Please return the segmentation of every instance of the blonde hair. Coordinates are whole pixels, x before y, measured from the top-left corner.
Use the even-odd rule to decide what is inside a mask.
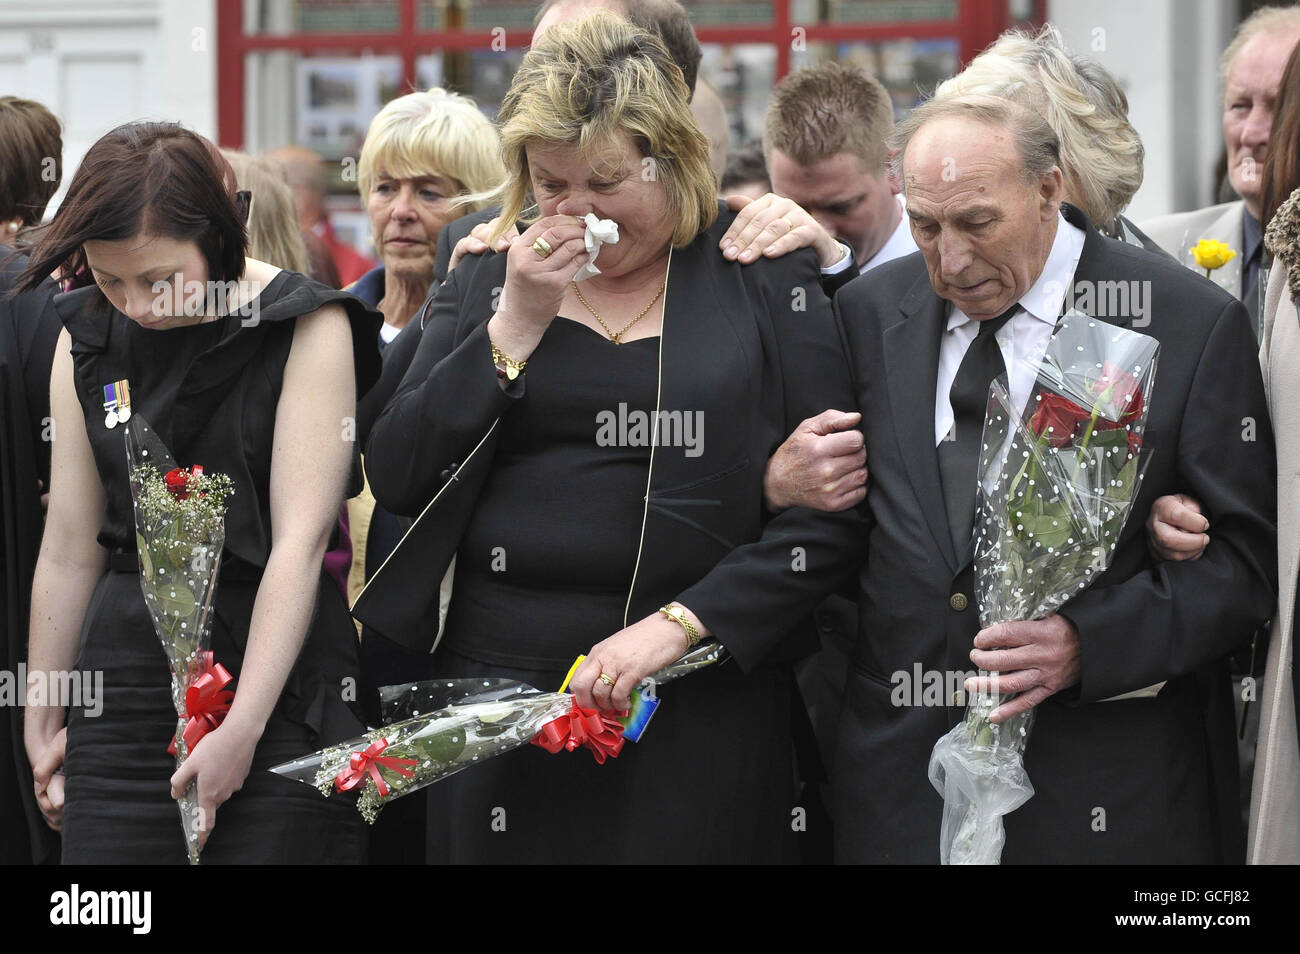
[[[868,174],[878,175],[886,168],[886,143],[894,127],[892,100],[886,88],[875,78],[857,69],[835,62],[829,62],[798,70],[785,77],[773,90],[766,112],[763,140],[764,155],[770,166],[773,150],[779,150],[797,163],[808,165],[822,161],[840,153],[848,153],[857,157]]]
[[[249,191],[251,195],[247,225],[249,241],[247,252],[250,257],[281,268],[306,274],[310,274],[310,259],[298,226],[293,193],[282,165],[274,159],[253,156],[232,150],[220,150],[234,172],[239,189]]]
[[[671,240],[673,247],[683,247],[712,225],[717,215],[716,185],[709,159],[709,143],[692,114],[682,74],[659,39],[621,19],[600,11],[580,20],[550,28],[524,58],[499,111],[502,157],[511,174],[498,192],[503,208],[497,231],[502,232],[518,220],[532,221],[538,216],[526,151],[526,145],[575,144],[584,156],[593,160],[627,133],[667,193],[669,206],[679,215]]]
[[[461,195],[485,193],[499,186],[506,174],[500,157],[497,130],[479,110],[472,99],[436,87],[399,97],[387,103],[371,122],[365,138],[358,165],[358,187],[364,203],[375,180],[382,175],[398,178],[414,178],[435,175],[451,179]],[[471,199],[460,203],[472,211],[484,208],[484,202]]]
[[[1236,58],[1246,44],[1257,36],[1267,33],[1282,34],[1289,32],[1300,32],[1300,5],[1292,5],[1284,7],[1270,6],[1258,8],[1253,13],[1240,23],[1231,41],[1222,54],[1219,67],[1219,73],[1221,93],[1226,94],[1227,76]]]
[[[936,88],[936,100],[974,94],[991,95],[1014,101],[1039,113],[1059,136],[1061,166],[1068,198],[1099,226],[1109,226],[1127,206],[1143,181],[1144,148],[1139,135],[1128,119],[1128,99],[1111,74],[1092,58],[1072,54],[1064,45],[1060,33],[1049,24],[1036,35],[1018,31],[1004,33],[961,72]]]

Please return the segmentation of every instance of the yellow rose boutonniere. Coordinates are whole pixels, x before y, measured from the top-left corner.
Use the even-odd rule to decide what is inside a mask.
[[[1198,266],[1205,269],[1208,279],[1212,270],[1222,267],[1236,256],[1236,252],[1223,242],[1211,239],[1200,239],[1191,251],[1195,261]]]

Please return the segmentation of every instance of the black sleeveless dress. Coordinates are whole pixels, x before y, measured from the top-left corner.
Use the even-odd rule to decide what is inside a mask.
[[[167,662],[144,602],[139,581],[123,428],[106,426],[103,386],[128,379],[133,413],[143,413],[181,467],[201,464],[208,473],[226,473],[236,485],[226,515],[226,543],[216,594],[211,643],[215,659],[234,675],[236,692],[258,586],[271,549],[269,485],[275,413],[296,319],[332,302],[345,306],[350,316],[359,395],[378,377],[378,357],[373,344],[382,318],[360,300],[283,270],[261,292],[257,322],[233,317],[165,331],[147,331],[103,303],[93,287],[59,295],[55,305],[71,335],[75,380],[107,505],[98,541],[113,552],[109,569],[96,586],[83,623],[77,671],[103,674],[102,700],[69,709],[63,841],[64,863],[185,863],[187,859],[177,806],[168,793],[175,760],[166,750],[175,725]],[[323,798],[311,787],[270,774],[267,768],[363,731],[354,708],[358,672],[355,630],[339,590],[322,572],[308,638],[258,745],[244,787],[220,807],[201,860],[205,863],[344,863],[364,861],[365,825],[347,800]],[[303,480],[311,481],[310,461],[303,461]]]

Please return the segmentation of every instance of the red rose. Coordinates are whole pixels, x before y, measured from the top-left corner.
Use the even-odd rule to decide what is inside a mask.
[[[1142,414],[1144,406],[1144,397],[1138,381],[1135,376],[1106,361],[1103,366],[1101,375],[1089,385],[1090,393],[1107,403],[1116,413],[1116,423],[1108,427],[1099,422],[1097,430],[1106,430],[1135,420]]]
[[[187,471],[179,468],[175,468],[166,473],[164,480],[167,488],[177,500],[183,501],[187,499],[189,495],[187,489],[189,475]]]
[[[1091,413],[1064,397],[1050,392],[1041,392],[1038,396],[1038,406],[1030,420],[1030,429],[1036,436],[1046,439],[1051,446],[1060,448],[1069,445],[1079,423],[1089,420]]]

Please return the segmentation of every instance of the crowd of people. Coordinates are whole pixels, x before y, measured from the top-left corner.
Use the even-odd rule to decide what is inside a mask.
[[[59,121],[37,102],[0,97],[0,382],[5,670],[102,673],[102,706],[38,698],[0,710],[0,862],[185,863],[174,799],[195,783],[206,863],[936,863],[943,801],[926,775],[933,743],[963,719],[971,686],[929,705],[899,704],[892,673],[995,671],[1013,696],[994,717],[1036,713],[1026,764],[1036,795],[1006,819],[1006,863],[1300,863],[1300,753],[1293,654],[1300,486],[1294,427],[1300,417],[1300,6],[1260,9],[1241,24],[1221,61],[1228,203],[1136,224],[1123,214],[1143,181],[1143,146],[1118,80],[1053,30],[1007,32],[896,124],[890,93],[872,76],[833,62],[794,71],[773,88],[762,142],[730,148],[722,101],[697,75],[702,51],[677,0],[549,0],[494,122],[467,97],[438,88],[396,97],[371,121],[357,167],[377,264],[332,234],[320,158],[294,146],[261,157],[226,151],[176,123],[130,123],[90,147],[49,221],[45,212],[63,177]],[[1109,569],[1052,615],[981,628],[975,580],[976,467],[989,385],[1001,374],[1023,410],[1046,344],[1080,288],[1144,284],[1143,331],[1162,346],[1143,439],[1154,451]],[[604,763],[527,746],[394,802],[370,828],[350,804],[266,770],[382,724],[381,687],[465,676],[568,688],[581,708],[622,714],[638,685],[705,639],[718,642],[727,659],[668,686],[645,738]],[[179,767],[165,745],[177,724],[167,664],[142,594],[121,409],[144,416],[178,461],[232,479],[211,649],[233,678],[230,708]],[[655,421],[674,414],[702,421],[699,441],[598,437],[596,422],[613,410]],[[1233,250],[1214,274],[1190,252],[1204,238]],[[188,306],[194,282],[224,289],[216,305]],[[617,222],[617,242],[593,243],[594,220]],[[1095,320],[1127,327],[1135,315],[1096,313]]]

